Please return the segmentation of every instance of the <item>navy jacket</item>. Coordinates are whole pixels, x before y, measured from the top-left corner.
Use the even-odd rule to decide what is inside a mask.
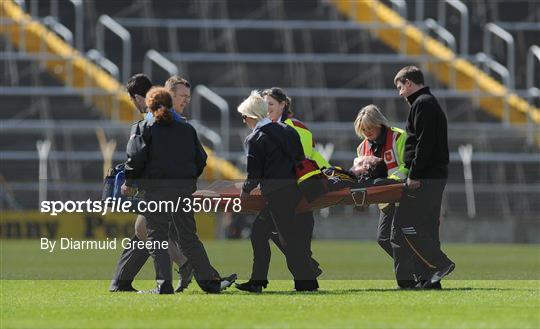
[[[273,192],[287,186],[296,185],[296,176],[294,168],[296,162],[305,158],[299,136],[294,128],[282,123],[276,123],[272,122],[261,127],[257,127],[246,139],[247,149],[248,153],[247,158],[247,171],[248,175],[243,187],[243,192],[248,193],[260,184],[261,192],[265,195]]]
[[[142,120],[132,126],[130,137],[127,147],[127,160],[125,164],[126,186],[136,179],[139,183],[139,187],[148,191],[171,190],[191,193],[196,190],[196,180],[201,175],[206,164],[207,155],[203,148],[193,127],[186,122],[173,121],[170,125],[157,124],[152,120]]]

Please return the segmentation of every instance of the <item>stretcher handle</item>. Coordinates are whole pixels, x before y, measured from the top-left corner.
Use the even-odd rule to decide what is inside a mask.
[[[358,188],[354,189],[351,189],[351,195],[356,207],[364,207],[365,205],[366,198],[367,194],[367,189],[365,188]],[[361,193],[362,195],[360,204],[356,196],[357,193]]]

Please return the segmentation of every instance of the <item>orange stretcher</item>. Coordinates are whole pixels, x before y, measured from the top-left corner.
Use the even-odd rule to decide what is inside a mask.
[[[320,209],[337,205],[353,205],[359,207],[363,207],[371,204],[399,202],[404,188],[404,183],[384,185],[358,188],[346,188],[335,191],[329,192],[310,203],[303,198],[297,207],[296,212],[299,213]],[[199,198],[206,198],[210,199],[217,210],[223,212],[225,208],[230,202],[230,198],[240,198],[240,193],[241,185],[237,183],[225,181],[220,181],[209,186],[203,190],[199,190],[194,193],[192,197]],[[250,195],[241,199],[241,213],[257,213],[263,210],[266,206],[266,202],[259,189],[252,191]],[[226,211],[232,211],[232,207],[228,206]]]

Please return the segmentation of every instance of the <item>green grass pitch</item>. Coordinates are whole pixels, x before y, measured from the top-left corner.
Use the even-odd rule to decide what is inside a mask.
[[[320,282],[320,291],[315,293],[295,293],[282,255],[274,248],[269,288],[259,295],[248,294],[231,288],[221,295],[204,294],[194,283],[184,293],[167,296],[107,292],[109,280],[120,251],[65,251],[52,254],[40,250],[38,241],[13,241],[1,240],[1,281],[0,328],[540,328],[540,251],[537,245],[489,245],[445,244],[445,250],[457,264],[456,270],[443,284],[443,291],[395,291],[390,258],[373,243],[346,241],[315,241],[313,247],[315,257],[319,260],[325,271]],[[206,246],[214,266],[223,274],[237,272],[243,280],[250,273],[251,251],[249,241],[207,241]],[[140,290],[154,287],[152,262],[148,262],[134,286]]]

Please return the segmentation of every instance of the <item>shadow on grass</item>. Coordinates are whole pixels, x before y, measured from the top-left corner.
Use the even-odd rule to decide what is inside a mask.
[[[464,291],[528,291],[533,292],[539,290],[537,289],[502,288],[484,288],[464,287],[459,288],[445,288],[441,290],[419,289],[407,289],[385,288],[374,288],[356,289],[334,290],[324,290],[324,289],[314,292],[297,292],[292,290],[290,291],[277,291],[267,290],[259,294],[242,292],[240,291],[229,290],[228,293],[238,293],[256,295],[307,295],[345,295],[376,292],[377,293],[424,293],[427,291],[441,292]]]

